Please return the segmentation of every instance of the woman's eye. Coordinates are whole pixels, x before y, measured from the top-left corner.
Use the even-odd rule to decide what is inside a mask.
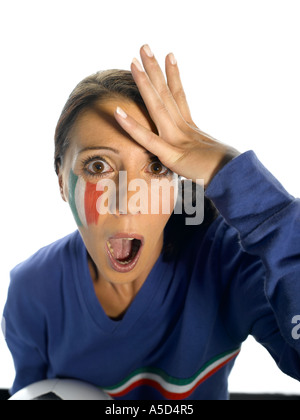
[[[99,175],[105,173],[112,172],[112,167],[111,169],[110,165],[103,161],[99,160],[95,161],[93,161],[88,164],[87,166],[87,170],[90,174],[95,175]]]
[[[165,167],[161,162],[157,161],[154,161],[156,162],[152,162],[148,167],[148,171],[146,172],[149,172],[155,175],[167,175],[169,172],[168,168]]]

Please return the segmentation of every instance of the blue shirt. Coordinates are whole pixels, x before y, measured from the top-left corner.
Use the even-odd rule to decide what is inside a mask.
[[[193,234],[182,248],[176,259],[166,260],[162,253],[122,320],[115,321],[107,317],[96,296],[87,261],[87,251],[78,231],[42,249],[12,271],[8,297],[4,312],[6,340],[15,362],[16,376],[11,392],[15,392],[31,383],[47,378],[59,377],[80,379],[102,388],[116,399],[228,399],[227,380],[242,343],[251,334],[267,349],[283,371],[300,381],[300,328],[295,317],[300,316],[300,202],[288,194],[282,186],[261,164],[252,151],[239,156],[226,165],[213,179],[206,192],[221,214],[205,231],[199,226],[193,226]]]

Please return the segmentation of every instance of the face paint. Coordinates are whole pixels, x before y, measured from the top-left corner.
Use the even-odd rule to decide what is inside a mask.
[[[98,222],[99,214],[97,210],[97,202],[103,193],[103,191],[97,191],[97,184],[93,184],[85,181],[80,177],[78,177],[71,169],[69,179],[69,203],[74,216],[76,222],[79,227],[86,227],[91,224],[97,224]]]

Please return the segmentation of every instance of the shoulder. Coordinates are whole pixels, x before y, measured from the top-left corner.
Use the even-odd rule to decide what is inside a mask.
[[[193,244],[197,243],[198,256],[200,253],[202,262],[203,264],[203,255],[205,254],[208,260],[212,262],[215,266],[218,260],[218,266],[223,259],[225,254],[226,255],[225,259],[228,261],[234,259],[237,255],[241,255],[242,251],[240,240],[237,230],[230,226],[220,214],[218,216],[205,231],[205,233],[201,236],[201,230],[199,229],[195,230],[193,237]],[[201,240],[198,239],[200,236]]]
[[[242,247],[239,233],[234,227],[230,226],[222,216],[218,215],[209,226],[204,229],[200,226],[187,227],[190,233],[185,238],[184,244],[181,255],[183,263],[190,267],[193,271],[193,273],[197,273],[199,278],[210,278],[210,282],[216,284],[220,289],[229,287],[229,284],[233,285],[233,279],[238,282],[242,279],[237,273],[247,272],[252,272],[253,276],[261,275],[262,269],[262,262],[259,257],[247,253]]]
[[[9,290],[11,292],[24,294],[25,290],[27,295],[31,292],[35,294],[42,288],[44,289],[49,281],[53,284],[61,276],[64,266],[70,262],[73,254],[72,250],[76,247],[76,242],[80,234],[77,231],[63,238],[58,240],[51,244],[42,248],[25,261],[17,265],[11,272],[11,280]]]
[[[215,221],[211,225],[204,236],[202,244],[202,248],[206,251],[207,257],[211,264],[216,266],[222,278],[225,279],[228,275],[230,279],[233,273],[242,268],[240,267],[259,267],[262,265],[262,261],[258,256],[250,254],[243,248],[239,232],[234,227],[230,226],[224,218],[220,214]]]

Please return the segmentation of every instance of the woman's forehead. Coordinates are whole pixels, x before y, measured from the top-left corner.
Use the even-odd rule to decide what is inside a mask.
[[[132,140],[130,136],[122,129],[115,119],[114,113],[117,106],[121,106],[139,123],[151,131],[156,131],[149,116],[137,105],[135,103],[124,100],[111,99],[104,102],[96,103],[91,107],[83,111],[77,119],[70,133],[71,141],[76,143],[80,146],[101,146],[119,142],[123,143],[125,138],[126,139]]]
[[[67,153],[72,161],[85,152],[96,150],[104,149],[113,151],[114,150],[121,155],[128,154],[143,153],[143,155],[153,155],[132,139],[120,126],[114,118],[114,111],[119,104],[134,118],[147,129],[154,131],[153,124],[149,116],[144,113],[135,103],[123,100],[110,100],[103,103],[97,103],[91,108],[84,110],[78,118],[70,132],[70,146]]]

